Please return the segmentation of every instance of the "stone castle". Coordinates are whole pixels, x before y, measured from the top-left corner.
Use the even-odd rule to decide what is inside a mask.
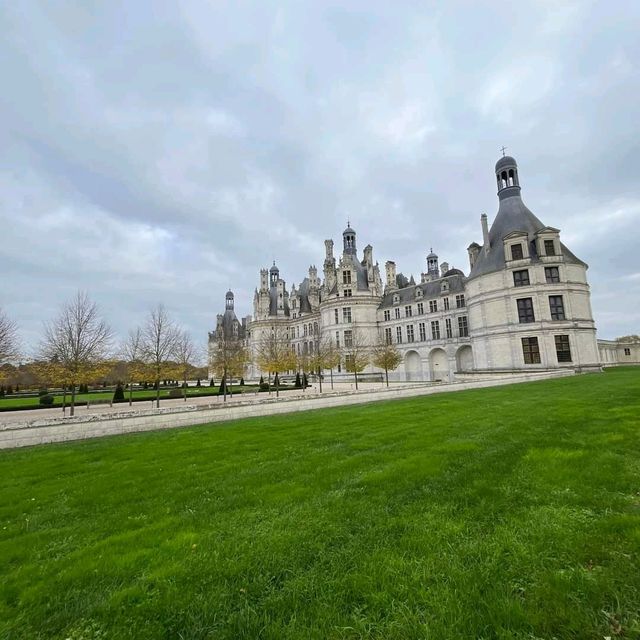
[[[433,250],[426,256],[426,268],[418,283],[397,272],[394,261],[384,263],[384,280],[370,244],[358,255],[356,231],[348,224],[344,231],[342,251],[336,258],[333,240],[326,240],[322,280],[315,265],[309,268],[308,276],[288,291],[277,266],[261,269],[259,287],[255,291],[252,317],[236,319],[232,292],[227,292],[225,313],[218,316],[217,330],[209,334],[210,348],[214,348],[216,336],[223,330],[245,340],[253,356],[262,339],[277,328],[285,331],[297,356],[312,354],[322,340],[331,340],[343,355],[333,374],[344,374],[346,362],[354,348],[384,341],[396,344],[404,360],[391,376],[397,380],[437,380],[451,383],[457,374],[483,374],[564,368],[580,371],[600,370],[601,365],[587,279],[587,265],[562,243],[560,230],[542,222],[522,201],[517,162],[510,156],[500,158],[495,167],[499,206],[490,228],[486,214],[481,216],[482,242],[468,245],[469,275],[440,262]],[[254,379],[261,375],[254,358],[247,375]],[[371,364],[363,372],[369,375],[378,371]]]

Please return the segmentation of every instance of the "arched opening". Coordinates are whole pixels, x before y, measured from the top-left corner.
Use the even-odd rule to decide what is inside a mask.
[[[406,353],[404,358],[406,378],[407,381],[418,380],[422,380],[422,364],[420,356],[414,349]]]
[[[508,176],[506,171],[503,171],[501,174],[501,182],[502,188],[506,188],[508,185]]]
[[[457,350],[456,357],[457,372],[464,372],[473,370],[474,363],[473,360],[473,354],[471,346],[467,345],[464,345]]]
[[[443,349],[437,348],[432,350],[429,357],[431,380],[436,381],[449,382],[450,377],[449,374],[449,367],[446,353]]]

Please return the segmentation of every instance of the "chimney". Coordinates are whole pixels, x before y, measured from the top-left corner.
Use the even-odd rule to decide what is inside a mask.
[[[489,237],[488,222],[486,214],[481,214],[481,223],[483,235],[483,241],[485,253],[488,253],[490,249]]]

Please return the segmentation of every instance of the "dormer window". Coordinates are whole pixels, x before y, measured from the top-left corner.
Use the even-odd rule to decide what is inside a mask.
[[[519,244],[515,244],[511,245],[511,259],[514,260],[519,260],[523,259],[523,251],[522,244],[518,243]]]
[[[343,284],[351,284],[351,272],[350,270],[347,270],[343,271]]]
[[[393,299],[393,304],[399,304],[400,300],[400,296],[398,294],[394,294]]]
[[[441,292],[444,293],[448,292],[449,290],[449,283],[447,280],[443,280],[441,286]]]
[[[549,256],[553,256],[556,255],[555,246],[555,242],[551,239],[546,239],[548,240],[544,240],[544,247],[545,255]]]
[[[423,291],[421,288],[417,288],[416,291],[416,298],[421,299],[423,298]]]

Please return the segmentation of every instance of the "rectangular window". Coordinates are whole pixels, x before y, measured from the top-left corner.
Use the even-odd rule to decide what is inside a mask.
[[[344,346],[347,348],[351,348],[353,345],[353,337],[352,330],[345,330],[344,333]]]
[[[523,259],[523,251],[522,244],[513,244],[515,245],[511,245],[511,254],[512,260],[518,260]]]
[[[553,240],[545,240],[544,243],[544,247],[545,255],[550,256],[556,255],[555,250],[555,245]]]
[[[532,298],[525,298],[521,299],[517,299],[517,305],[519,321],[521,323],[528,323],[535,322],[535,318],[533,306]]]
[[[389,321],[390,319],[390,310],[386,309],[388,310],[384,310],[384,319],[385,321]]]
[[[631,355],[631,351],[630,348],[624,348],[624,354],[625,356],[629,356]]]
[[[352,297],[352,289],[348,288],[349,289],[344,289],[344,297]]]
[[[307,335],[307,325],[305,325],[307,324],[303,325],[303,337],[306,337]]]
[[[387,344],[391,344],[392,340],[392,332],[390,327],[386,327],[388,328],[385,328],[385,343]]]
[[[466,316],[459,316],[458,319],[459,337],[468,337],[468,320]]]
[[[562,296],[549,296],[549,301],[551,316],[551,320],[565,320],[565,315]]]
[[[528,270],[519,270],[513,272],[514,287],[528,286],[530,283]]]
[[[540,354],[537,337],[532,337],[528,338],[522,338],[522,345],[524,361],[525,364],[540,364]]]
[[[431,329],[432,339],[435,340],[439,340],[440,338],[440,332],[439,321],[432,321],[431,324]]]
[[[343,321],[345,323],[351,323],[352,321],[351,308],[349,307],[345,307],[342,309]]]
[[[559,267],[545,267],[545,277],[547,283],[560,283],[559,271]]]
[[[445,329],[446,337],[448,338],[452,338],[453,336],[452,327],[452,323],[450,318],[445,319]]]
[[[407,317],[411,317],[412,315],[412,307],[411,305],[407,305],[406,307],[405,305],[405,316]]]
[[[406,329],[407,335],[407,342],[414,342],[414,326],[412,325],[408,325]]]
[[[424,322],[420,322],[422,323],[419,323],[419,333],[420,341],[426,341],[426,326]]]
[[[336,347],[339,348],[340,348],[340,334],[337,330],[335,335],[336,341]]]
[[[450,302],[448,297],[443,298],[444,310],[449,310],[450,308]]]
[[[558,362],[572,362],[570,346],[569,339],[569,335],[554,335],[557,357]]]
[[[424,313],[424,304],[421,302],[417,304],[417,311],[419,315],[425,314]]]
[[[396,326],[396,340],[398,344],[401,344],[402,342],[402,329],[399,325],[397,328]]]
[[[466,303],[465,302],[465,298],[464,294],[460,294],[456,295],[456,308],[464,308]]]
[[[435,300],[430,300],[429,303],[429,309],[432,313],[437,311],[437,301]]]
[[[399,308],[395,308],[395,317],[396,319],[400,319],[400,310]]]
[[[351,272],[350,270],[347,270],[343,271],[343,284],[351,284]]]
[[[339,313],[338,309],[334,309],[335,324],[338,324],[339,322]]]

